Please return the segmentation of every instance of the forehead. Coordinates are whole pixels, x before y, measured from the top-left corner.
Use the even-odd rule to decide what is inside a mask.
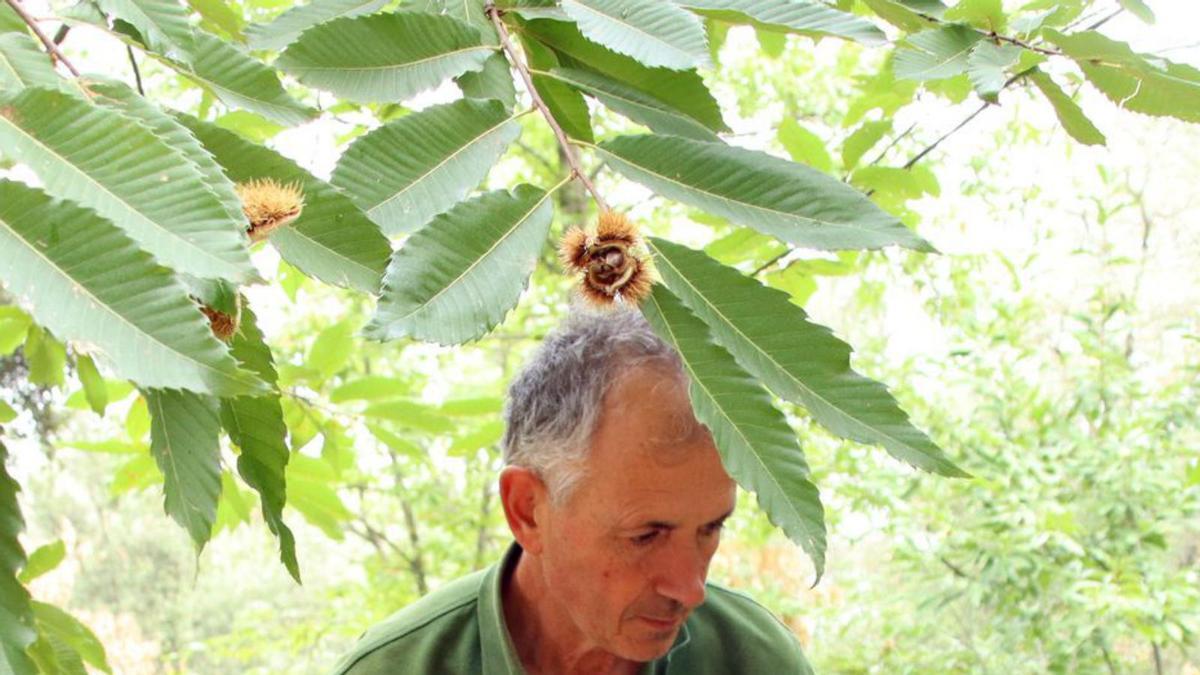
[[[591,441],[584,482],[580,489],[596,499],[600,508],[652,512],[661,517],[687,518],[694,514],[698,518],[711,518],[731,508],[735,486],[725,471],[707,428],[695,419],[688,396],[686,382],[679,372],[663,365],[646,364],[632,367],[619,376],[606,394]]]

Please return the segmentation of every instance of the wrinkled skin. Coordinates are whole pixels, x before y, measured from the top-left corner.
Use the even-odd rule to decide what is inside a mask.
[[[501,475],[501,494],[511,529],[524,551],[504,591],[506,622],[526,669],[533,673],[635,673],[640,663],[663,656],[670,649],[687,614],[704,601],[707,570],[719,543],[721,524],[733,509],[737,488],[722,466],[708,430],[694,419],[681,376],[660,366],[641,366],[625,373],[608,393],[593,437],[583,479],[564,501],[554,502],[536,473],[512,466]]]

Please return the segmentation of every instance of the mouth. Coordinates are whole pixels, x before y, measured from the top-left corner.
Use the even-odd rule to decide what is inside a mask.
[[[644,616],[640,616],[641,620],[657,631],[666,631],[676,629],[680,623],[680,618],[674,618],[666,619]]]

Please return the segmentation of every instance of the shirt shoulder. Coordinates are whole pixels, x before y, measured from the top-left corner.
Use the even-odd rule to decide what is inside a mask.
[[[482,570],[453,581],[401,609],[363,634],[350,653],[343,657],[333,671],[333,675],[371,675],[396,672],[399,665],[404,663],[406,673],[463,672],[477,672],[480,658],[479,626],[476,611],[480,590],[487,570]]]
[[[708,595],[704,603],[694,611],[688,622],[690,643],[684,651],[693,663],[679,671],[691,673],[747,672],[813,674],[794,633],[769,610],[746,594],[711,583],[707,587]]]

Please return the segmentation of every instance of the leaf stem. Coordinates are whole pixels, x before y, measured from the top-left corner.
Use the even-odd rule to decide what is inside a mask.
[[[31,29],[54,58],[62,62],[76,78],[81,78],[80,73],[59,49],[57,44],[51,39],[40,29],[36,22],[24,9],[16,0],[5,0],[10,7],[14,10]]]
[[[490,2],[486,7],[485,11],[494,24],[501,42],[501,46],[519,73],[534,104],[551,128],[571,169],[571,173],[567,180],[577,177],[592,196],[601,211],[609,211],[607,204],[595,187],[588,175],[582,168],[571,142],[555,119],[534,86],[529,69],[514,47],[507,29],[500,17],[502,11]],[[16,0],[6,0],[11,3]]]

